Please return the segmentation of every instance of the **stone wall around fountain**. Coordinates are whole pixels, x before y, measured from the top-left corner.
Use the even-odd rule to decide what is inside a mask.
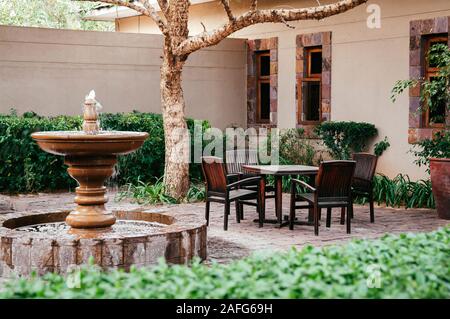
[[[27,276],[34,272],[40,275],[49,272],[64,274],[74,267],[88,263],[91,257],[95,263],[105,269],[121,268],[127,270],[133,265],[137,267],[149,266],[157,263],[160,257],[164,257],[169,264],[185,264],[195,257],[206,259],[207,231],[205,221],[194,214],[166,212],[160,209],[139,209],[130,211],[114,211],[115,216],[119,220],[146,221],[164,224],[162,228],[148,234],[112,235],[102,238],[81,238],[77,235],[65,234],[54,236],[44,233],[19,231],[17,227],[64,221],[70,211],[59,211],[55,212],[43,211],[26,213],[22,212],[16,212],[0,215],[0,277]]]

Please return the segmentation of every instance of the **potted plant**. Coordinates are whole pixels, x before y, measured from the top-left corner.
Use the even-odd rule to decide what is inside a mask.
[[[435,115],[435,118],[430,118],[430,122],[437,122],[442,123],[442,128],[435,133],[432,139],[428,139],[421,141],[415,145],[412,152],[418,159],[414,162],[419,165],[429,165],[427,171],[431,174],[431,179],[433,195],[435,199],[437,212],[439,217],[445,219],[450,219],[450,143],[449,120]],[[438,71],[435,77],[430,79],[410,80],[403,80],[397,81],[392,91],[391,99],[394,103],[398,94],[402,93],[407,88],[413,88],[420,84],[420,97],[421,105],[417,112],[421,112],[428,109],[430,114],[436,114],[435,110],[444,107],[444,113],[449,114],[450,110],[450,50],[446,44],[436,44],[430,48],[427,54],[427,62],[435,66]]]

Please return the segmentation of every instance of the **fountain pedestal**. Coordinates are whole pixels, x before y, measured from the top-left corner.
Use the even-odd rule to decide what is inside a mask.
[[[117,162],[117,157],[113,155],[111,156],[65,156],[65,164],[69,166],[68,171],[69,175],[77,181],[79,185],[76,189],[76,196],[74,201],[77,205],[76,209],[70,213],[66,219],[66,223],[74,228],[103,228],[112,226],[116,220],[112,212],[107,210],[104,205],[108,200],[106,193],[105,180],[114,174],[114,166]]]

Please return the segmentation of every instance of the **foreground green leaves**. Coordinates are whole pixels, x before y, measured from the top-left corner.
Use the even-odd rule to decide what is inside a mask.
[[[133,269],[128,273],[122,271],[102,272],[92,266],[84,268],[78,275],[80,282],[79,288],[69,289],[65,278],[54,274],[49,274],[41,278],[21,279],[7,282],[0,297],[7,298],[450,298],[450,227],[427,234],[405,234],[398,236],[389,235],[377,240],[357,240],[342,246],[333,246],[322,248],[306,247],[299,251],[293,249],[286,253],[279,253],[267,256],[255,256],[224,265],[213,264],[209,267],[195,262],[190,266],[169,266],[163,263],[149,269]]]

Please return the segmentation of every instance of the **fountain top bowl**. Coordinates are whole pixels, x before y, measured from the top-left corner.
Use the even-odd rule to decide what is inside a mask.
[[[36,132],[31,135],[41,148],[47,152],[57,155],[122,155],[130,153],[134,151],[140,147],[148,137],[148,133],[144,132],[112,131],[100,131],[95,134],[90,134],[83,131],[48,131],[44,132]]]

